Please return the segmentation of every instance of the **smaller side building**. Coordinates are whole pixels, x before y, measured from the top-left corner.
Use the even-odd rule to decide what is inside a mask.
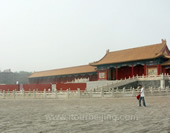
[[[86,65],[82,65],[84,66],[79,66],[66,68],[51,70],[44,71],[38,72],[36,72],[29,76],[29,82],[32,84],[41,84],[52,83],[50,84],[61,83],[72,82],[74,83],[79,82],[96,81],[97,79],[97,74],[96,67],[94,66]]]

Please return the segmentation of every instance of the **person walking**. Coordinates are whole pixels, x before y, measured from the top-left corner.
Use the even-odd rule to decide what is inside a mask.
[[[145,106],[146,108],[145,100],[144,96],[145,98],[144,91],[144,86],[143,88],[141,84],[140,86],[140,90],[141,88],[140,92],[139,105],[140,107],[141,105],[141,99],[143,102],[143,106]]]

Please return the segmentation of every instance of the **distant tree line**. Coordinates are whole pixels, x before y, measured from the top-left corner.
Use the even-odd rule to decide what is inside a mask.
[[[21,71],[19,72],[0,72],[0,84],[16,84],[17,80],[19,83],[20,84],[28,84],[29,83],[28,78],[32,73],[28,72]]]

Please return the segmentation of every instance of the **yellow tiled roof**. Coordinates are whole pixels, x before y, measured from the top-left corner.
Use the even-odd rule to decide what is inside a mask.
[[[64,75],[77,74],[85,73],[96,72],[96,67],[88,65],[84,65],[82,66],[70,67],[66,68],[51,70],[44,71],[38,72],[36,72],[29,76],[29,78],[43,77],[52,76]]]
[[[118,51],[111,52],[107,51],[106,55],[100,60],[96,62],[90,64],[93,65],[94,65],[94,66],[106,64],[119,63],[133,61],[149,59],[152,59],[158,57],[162,55],[164,55],[166,59],[166,56],[168,56],[167,53],[165,53],[163,52],[166,47],[167,47],[166,42],[165,40],[162,40],[162,43],[146,46],[140,47],[129,49]]]

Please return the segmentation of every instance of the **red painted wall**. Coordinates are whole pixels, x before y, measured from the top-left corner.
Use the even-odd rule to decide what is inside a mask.
[[[164,69],[166,68],[162,67],[162,73],[165,74],[169,74],[170,76],[170,68],[168,69]]]
[[[70,90],[77,90],[78,87],[80,90],[85,90],[86,88],[86,83],[69,83],[61,84],[63,83],[60,83],[56,84],[57,91],[58,89],[59,91],[62,87],[62,90],[66,90],[70,88]]]
[[[162,68],[162,73],[165,74],[166,72],[166,70],[163,66]]]
[[[116,80],[119,80],[119,75],[118,68],[116,68]]]
[[[85,90],[86,88],[86,83],[60,83],[56,84],[57,91],[58,89],[59,91],[61,87],[63,89],[61,90],[66,90],[70,88],[70,90],[77,90],[78,87],[80,90]],[[36,90],[40,91],[44,91],[45,88],[47,92],[50,87],[50,91],[51,89],[51,84],[23,84],[23,89],[26,91],[30,91],[28,90],[32,91],[35,90],[36,92]],[[12,91],[14,90],[19,91],[19,85],[0,85],[0,90],[1,90],[4,91],[2,90],[9,91],[7,90]]]
[[[134,67],[134,76],[138,76],[136,75],[140,76],[144,75],[144,66],[140,65],[138,65]]]
[[[166,73],[170,75],[170,68],[166,70]]]
[[[46,90],[46,91],[50,88],[51,90],[51,84],[24,84],[23,87],[25,91],[29,91],[30,90],[31,91],[39,89],[37,90],[39,91],[44,91],[45,88]]]
[[[145,63],[144,68],[144,76],[148,75],[147,74],[147,65]]]
[[[0,85],[0,90],[4,91],[2,90],[9,91],[7,90],[11,91],[15,90],[18,91],[19,89],[18,90],[19,86],[17,85]]]
[[[121,79],[125,79],[126,77],[126,79],[130,77],[132,77],[132,68],[130,67],[122,67],[118,69],[118,79],[120,80]]]

